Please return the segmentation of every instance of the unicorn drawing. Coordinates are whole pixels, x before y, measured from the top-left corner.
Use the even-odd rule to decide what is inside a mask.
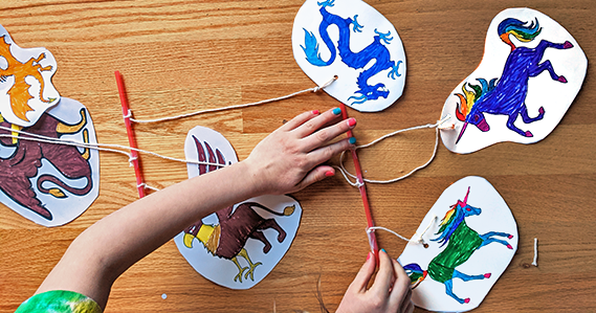
[[[521,115],[523,122],[527,124],[543,119],[545,112],[544,107],[540,107],[537,116],[531,117],[525,102],[528,91],[528,82],[530,77],[535,77],[547,70],[553,80],[562,83],[567,83],[567,79],[563,76],[557,75],[550,61],[546,60],[540,64],[547,48],[564,49],[569,49],[574,46],[568,41],[561,43],[553,43],[543,39],[535,48],[521,47],[516,47],[509,36],[513,35],[520,42],[530,42],[538,36],[542,30],[537,19],[529,24],[514,18],[507,18],[498,25],[498,34],[501,40],[512,48],[507,59],[500,79],[495,78],[489,81],[482,78],[476,78],[480,85],[474,85],[470,83],[464,83],[462,87],[463,94],[456,93],[460,100],[460,104],[455,113],[458,119],[465,122],[455,143],[459,142],[467,127],[471,123],[484,133],[490,129],[483,113],[508,115],[507,127],[525,137],[534,137],[530,131],[524,131],[513,125],[519,115]]]
[[[467,203],[470,187],[469,187],[463,202],[459,200],[451,208],[442,220],[437,233],[438,237],[431,241],[438,241],[441,248],[447,243],[447,247],[434,258],[430,262],[427,270],[423,270],[419,264],[411,263],[403,267],[410,278],[412,285],[412,289],[416,288],[428,275],[434,280],[445,285],[446,293],[461,304],[470,303],[470,298],[463,299],[457,296],[453,291],[453,279],[458,278],[466,282],[473,280],[479,280],[491,278],[491,273],[472,275],[465,274],[455,269],[466,262],[472,255],[477,250],[493,242],[499,243],[505,246],[509,249],[514,249],[507,241],[495,238],[498,236],[502,237],[513,238],[512,234],[501,232],[496,232],[492,231],[482,235],[469,227],[464,220],[468,217],[481,214],[481,209],[472,206]]]

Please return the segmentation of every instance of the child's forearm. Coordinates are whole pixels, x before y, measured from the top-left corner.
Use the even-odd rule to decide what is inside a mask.
[[[96,300],[101,306],[105,306],[111,285],[117,277],[136,262],[168,241],[183,229],[194,222],[220,209],[252,197],[260,195],[258,182],[246,164],[240,163],[182,182],[139,200],[115,212],[101,220],[82,233],[71,245],[62,259],[39,288],[38,292],[56,289],[71,289],[74,285],[78,291]],[[91,279],[80,280],[83,276]]]

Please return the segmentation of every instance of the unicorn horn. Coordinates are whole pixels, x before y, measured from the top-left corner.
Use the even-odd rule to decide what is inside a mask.
[[[455,143],[456,144],[458,143],[462,136],[464,132],[465,131],[468,124],[468,122],[465,122]]]
[[[465,203],[463,204],[467,204],[467,201],[470,190],[470,187],[468,187],[467,193],[463,202]]]

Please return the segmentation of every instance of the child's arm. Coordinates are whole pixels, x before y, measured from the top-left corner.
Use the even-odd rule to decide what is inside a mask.
[[[328,145],[332,139],[354,127],[355,120],[340,121],[338,110],[331,110],[321,114],[316,111],[303,113],[276,130],[258,144],[247,159],[234,165],[187,180],[134,202],[104,218],[86,230],[74,240],[62,258],[40,286],[37,293],[53,290],[66,290],[78,292],[95,300],[101,307],[105,308],[112,284],[120,275],[136,262],[168,241],[190,224],[218,210],[255,196],[267,194],[282,194],[294,192],[335,173],[331,166],[319,165],[350,146],[347,138]]]
[[[370,251],[366,261],[347,290],[337,310],[337,313],[364,312],[378,313],[393,312],[405,312],[409,313],[413,312],[414,307],[411,301],[411,295],[410,280],[401,265],[394,259],[390,258],[383,249],[379,253],[379,269],[372,285],[369,289],[368,287],[376,267],[375,259]]]

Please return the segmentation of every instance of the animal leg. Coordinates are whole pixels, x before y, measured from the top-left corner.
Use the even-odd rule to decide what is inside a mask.
[[[461,304],[468,303],[470,302],[470,298],[463,299],[454,294],[452,288],[453,290],[453,285],[452,280],[449,280],[445,282],[446,294],[450,296],[460,303]]]
[[[513,114],[509,115],[509,117],[507,123],[507,127],[512,130],[516,132],[525,137],[533,137],[533,134],[529,131],[527,131],[525,132],[515,126],[514,123],[517,117],[517,113],[514,112]]]
[[[258,228],[260,230],[271,228],[275,229],[278,233],[278,235],[277,239],[280,243],[284,241],[286,237],[287,234],[275,220],[276,219],[268,219],[263,222]]]
[[[251,238],[256,239],[264,243],[265,245],[265,247],[263,249],[263,253],[267,254],[270,250],[272,247],[270,243],[266,238],[262,232],[258,230],[254,230],[249,236]]]
[[[243,248],[238,254],[238,256],[242,256],[249,264],[249,270],[247,267],[248,271],[247,271],[244,276],[246,280],[249,274],[251,279],[252,280],[254,281],[254,271],[257,266],[262,265],[262,263],[261,262],[253,263],[252,262],[249,257],[247,251]],[[238,274],[241,275],[241,273]]]
[[[566,77],[557,75],[554,70],[550,61],[551,60],[547,60],[544,62],[534,67],[529,69],[529,75],[530,77],[534,77],[546,70],[549,72],[552,79],[563,83],[567,83]]]
[[[521,108],[520,114],[521,114],[523,120],[526,124],[542,119],[544,116],[545,111],[543,107],[540,107],[539,110],[539,114],[538,116],[533,118],[529,117],[528,112],[527,106],[524,104]]]
[[[513,236],[511,234],[503,232],[496,232],[492,231],[479,236],[483,239],[483,240],[489,237],[496,236],[506,237],[509,239],[513,238]]]
[[[459,278],[464,281],[476,280],[480,280],[489,278],[491,277],[491,273],[482,274],[478,275],[468,275],[463,273],[456,270],[454,270],[453,278]]]
[[[482,236],[480,237],[484,240],[479,248],[489,244],[495,242],[499,243],[505,246],[510,249],[513,249],[513,247],[507,242],[503,240],[492,238],[493,237],[482,238]]]
[[[242,282],[242,274],[249,268],[247,267],[241,267],[241,266],[238,261],[236,256],[231,259],[231,260],[237,267],[239,271],[239,273],[234,277],[234,281],[240,280],[239,281],[241,284]],[[246,252],[243,248],[240,254],[239,252],[239,256],[242,252],[242,251]]]

